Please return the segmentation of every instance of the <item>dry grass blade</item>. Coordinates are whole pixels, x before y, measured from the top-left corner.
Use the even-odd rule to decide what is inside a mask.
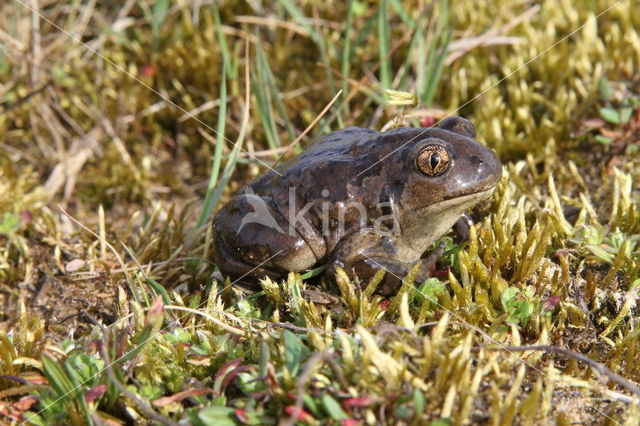
[[[513,44],[525,42],[522,38],[514,37],[503,37],[502,35],[507,33],[521,23],[531,19],[540,9],[540,5],[535,5],[516,17],[512,20],[499,28],[487,32],[479,36],[473,37],[469,37],[451,42],[449,46],[449,53],[445,60],[445,65],[451,65],[462,56],[476,48],[483,46],[505,44]]]

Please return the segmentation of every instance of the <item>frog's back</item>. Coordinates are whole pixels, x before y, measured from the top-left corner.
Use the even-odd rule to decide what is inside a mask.
[[[307,167],[336,160],[349,161],[353,161],[353,147],[362,144],[366,144],[377,138],[382,133],[369,129],[352,126],[328,134],[317,139],[299,155],[282,166],[282,170],[286,171],[296,167]]]
[[[316,139],[310,146],[315,146],[321,144],[349,144],[354,142],[363,138],[368,139],[375,137],[381,133],[371,129],[354,126],[350,126],[343,129],[337,130]]]
[[[353,154],[354,146],[367,143],[378,137],[381,133],[370,129],[352,126],[325,135],[317,139],[300,154],[284,163],[277,168],[277,172],[271,171],[250,185],[256,194],[267,195],[275,190],[292,187],[321,186],[326,186],[337,178],[341,170],[352,169],[357,161]]]

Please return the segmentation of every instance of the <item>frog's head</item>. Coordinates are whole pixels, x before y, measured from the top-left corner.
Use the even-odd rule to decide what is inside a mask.
[[[405,148],[401,157],[404,164],[404,170],[408,171],[400,199],[400,204],[404,213],[403,222],[409,226],[414,222],[433,227],[450,227],[465,209],[490,196],[501,177],[502,168],[494,152],[475,141],[475,126],[469,121],[460,117],[451,117],[443,121],[439,128],[422,129]]]
[[[404,189],[403,204],[407,207],[418,208],[453,200],[482,198],[488,196],[501,178],[501,166],[494,152],[475,141],[475,127],[470,121],[460,117],[450,117],[444,121],[440,127],[429,129],[408,146],[405,156],[406,168],[410,173]]]

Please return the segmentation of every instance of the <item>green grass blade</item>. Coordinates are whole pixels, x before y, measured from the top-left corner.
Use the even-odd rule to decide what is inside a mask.
[[[297,6],[290,0],[279,0],[279,2],[298,24],[302,26],[309,34],[311,38],[316,44],[320,51],[320,59],[323,63],[330,93],[334,93],[337,91],[334,78],[331,69],[332,69],[330,57],[325,39],[308,20]]]
[[[387,0],[381,0],[378,12],[378,30],[379,44],[380,66],[380,81],[382,89],[391,89],[391,76],[392,72],[391,67],[391,59],[389,56],[390,47],[388,13],[388,7]]]
[[[218,184],[213,197],[215,200],[219,200],[235,169],[237,163],[238,155],[241,149],[241,143],[236,143],[230,154],[226,165],[219,183]]]
[[[449,27],[449,5],[448,0],[441,0],[439,3],[438,14],[433,36],[430,38],[431,42],[428,48],[428,53],[424,70],[424,78],[420,97],[424,105],[432,104],[437,87],[441,77],[450,42],[452,37],[452,31]]]
[[[322,266],[316,268],[312,270],[305,273],[306,274],[301,275],[301,279],[305,280],[308,279],[312,278],[319,275],[325,271],[326,269],[326,265],[322,265]]]
[[[439,20],[440,26],[441,24],[441,29],[451,29],[449,25],[449,0],[440,0],[439,4],[440,12],[442,15],[440,19]]]
[[[214,207],[219,200],[212,195],[217,182],[222,159],[223,149],[225,142],[224,136],[226,121],[226,102],[227,94],[225,69],[223,66],[223,74],[221,79],[220,98],[221,100],[218,118],[215,150],[210,179],[207,188],[204,204],[195,228],[200,228],[208,219]]]
[[[152,33],[152,47],[154,51],[158,50],[160,46],[160,29],[166,18],[169,4],[169,0],[156,0],[154,5],[151,23]]]
[[[231,58],[225,36],[222,32],[222,24],[218,8],[214,2],[213,7],[213,14],[215,26],[215,30],[218,41],[220,46],[220,50],[222,54],[223,62],[226,74],[232,82],[237,79],[237,74],[232,66]]]
[[[267,140],[270,149],[274,149],[280,146],[280,142],[275,122],[272,105],[272,99],[268,74],[266,70],[268,66],[266,62],[266,56],[261,46],[257,44],[256,49],[256,67],[251,69],[251,76],[253,91],[255,95],[259,114]]]
[[[76,394],[76,399],[80,407],[86,421],[88,425],[92,426],[94,424],[89,407],[84,394],[82,388],[83,383],[77,379],[77,378],[71,370],[72,367],[68,365],[68,358],[64,365],[64,371],[66,372],[67,376],[71,382]]]
[[[411,30],[413,30],[416,24],[407,12],[402,3],[398,0],[390,0],[391,5],[407,27]]]
[[[346,98],[349,93],[349,76],[352,58],[351,42],[353,22],[354,6],[357,0],[350,0],[349,3],[348,10],[343,38],[344,42],[342,53],[341,63],[342,85],[343,96]],[[344,108],[344,112],[348,117],[350,114],[350,109],[348,103],[345,103]]]
[[[427,73],[427,77],[422,95],[422,100],[425,105],[429,105],[433,100],[435,92],[441,77],[444,66],[444,62],[446,58],[449,44],[452,36],[452,31],[447,31],[445,35],[444,41],[441,45],[438,54],[434,51],[430,62],[428,59]]]
[[[152,279],[146,279],[147,284],[153,288],[153,289],[156,293],[161,295],[163,300],[163,303],[168,305],[172,303],[171,299],[167,291],[166,290],[161,284],[156,281]]]
[[[62,395],[69,394],[68,396],[77,397],[77,391],[73,391],[74,385],[62,367],[53,359],[47,355],[43,355],[42,360],[44,370],[44,374],[56,395],[58,397],[62,397]]]
[[[320,44],[322,39],[315,29],[313,25],[311,25],[306,17],[302,12],[296,5],[295,3],[290,0],[279,0],[279,2],[289,14],[293,17],[294,21],[304,28],[308,32],[310,37],[316,44]]]
[[[415,88],[423,86],[426,59],[424,45],[424,32],[428,18],[423,14],[413,28],[413,34],[409,44],[408,52],[415,52],[415,55],[407,55],[402,68],[402,74],[399,79],[397,90],[404,90],[416,93]],[[407,82],[414,60],[415,62],[415,86],[416,87],[410,89],[406,87]]]

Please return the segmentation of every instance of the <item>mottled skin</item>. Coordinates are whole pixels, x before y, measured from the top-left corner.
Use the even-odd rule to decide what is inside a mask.
[[[386,295],[396,292],[403,276],[418,262],[422,263],[419,279],[426,278],[428,269],[436,259],[423,256],[432,243],[450,229],[467,208],[490,196],[501,175],[501,166],[494,153],[474,140],[475,129],[472,123],[460,117],[450,117],[438,128],[402,128],[384,132],[351,127],[328,134],[297,156],[278,168],[282,176],[270,171],[246,187],[219,212],[214,219],[215,259],[223,274],[233,280],[254,281],[265,276],[280,278],[290,271],[303,271],[327,263],[329,275],[335,274],[335,267],[342,267],[353,278],[357,277],[365,284],[381,266],[389,272],[378,289],[379,293]],[[416,164],[417,156],[427,148],[447,150],[449,159],[445,173],[435,176],[426,175]],[[270,227],[255,223],[242,223],[247,214],[257,214],[256,201],[263,204],[272,218]],[[292,220],[308,203],[312,203],[303,216],[308,222]],[[362,205],[366,213],[366,222],[360,223],[360,214],[354,202]],[[382,235],[379,229],[391,231]]]

